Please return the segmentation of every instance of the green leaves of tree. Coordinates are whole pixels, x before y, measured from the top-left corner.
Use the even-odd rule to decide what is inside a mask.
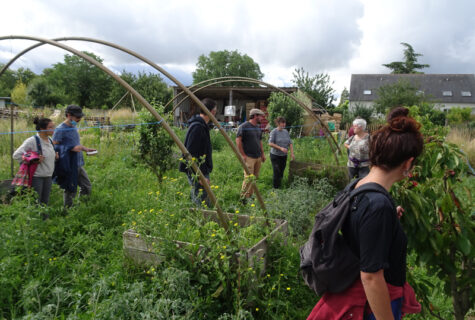
[[[237,50],[233,51],[224,50],[220,51],[211,51],[208,56],[202,55],[199,57],[196,66],[196,70],[192,73],[194,84],[210,79],[229,76],[235,76],[246,77],[261,80],[264,75],[261,71],[259,65],[250,57],[246,54],[240,54]],[[258,85],[242,82],[231,82],[224,84],[220,84],[217,86],[256,86]]]

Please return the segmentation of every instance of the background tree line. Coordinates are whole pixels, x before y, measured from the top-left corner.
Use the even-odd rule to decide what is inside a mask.
[[[84,107],[108,109],[113,107],[122,97],[127,92],[124,88],[104,72],[79,57],[72,55],[65,55],[63,62],[56,63],[52,67],[44,69],[39,76],[27,68],[20,68],[16,70],[7,70],[0,78],[0,96],[11,97],[12,101],[20,105],[46,106],[53,107],[57,105],[76,104]],[[164,103],[172,97],[172,91],[158,74],[142,72],[136,74],[130,73],[123,70],[120,77],[137,90],[146,100]],[[84,52],[102,64],[103,59],[93,53]],[[130,99],[124,99],[122,103],[130,105]]]

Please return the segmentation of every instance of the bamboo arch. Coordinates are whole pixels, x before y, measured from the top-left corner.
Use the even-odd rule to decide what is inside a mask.
[[[217,211],[219,220],[225,230],[229,229],[228,219],[224,214],[219,204],[206,179],[195,162],[191,161],[191,155],[181,141],[168,124],[158,113],[137,91],[126,82],[100,63],[89,56],[73,48],[57,42],[57,41],[42,38],[27,36],[9,36],[5,37],[0,37],[0,40],[11,39],[20,39],[37,41],[58,47],[70,52],[82,58],[105,72],[120,84],[134,96],[141,104],[145,106],[152,115],[159,121],[183,154],[184,154],[186,159],[190,161],[193,169],[199,176],[201,182]],[[212,116],[207,109],[195,95],[190,92],[190,96],[206,111]],[[186,87],[173,77],[170,75],[171,80],[184,89],[186,89]],[[5,67],[0,72],[0,77],[6,69]],[[24,54],[30,50],[24,51]],[[10,65],[12,64],[10,63],[5,66]]]
[[[314,120],[318,121],[325,130],[327,134],[325,135],[332,150],[337,166],[339,163],[337,153],[340,153],[341,151],[338,144],[335,140],[331,134],[329,129],[325,123],[321,119],[318,115],[314,114],[313,111],[300,100],[299,99],[278,87],[274,86],[271,84],[258,80],[244,77],[229,76],[227,77],[220,77],[206,80],[189,87],[190,90],[192,90],[193,94],[203,89],[217,84],[224,83],[232,81],[254,83],[267,86],[272,88],[284,94],[299,104],[302,108],[308,112],[308,114],[314,118]],[[165,106],[165,108],[172,102],[184,93],[182,91],[170,99]],[[185,96],[173,107],[172,112],[185,101],[188,97]],[[211,83],[204,84],[208,82]]]
[[[113,43],[97,39],[81,37],[64,37],[52,39],[53,42],[73,40],[74,41],[82,41],[98,43],[117,49],[135,57],[151,66],[164,75],[176,84],[194,100],[201,109],[217,127],[235,154],[246,173],[250,175],[250,172],[236,147],[217,120],[193,93],[180,82],[165,70],[148,59],[133,51]],[[13,36],[0,37],[0,40],[13,39],[23,39],[40,41],[40,43],[30,46],[19,53],[8,62],[0,71],[0,77],[4,72],[13,62],[26,53],[46,43],[50,43],[44,39],[25,36]],[[266,207],[263,199],[257,187],[256,183],[253,180],[251,183],[254,190],[260,206],[266,213]],[[204,186],[207,193],[212,192],[207,182]],[[115,74],[112,75],[108,72],[117,82],[117,78]],[[216,202],[210,197],[214,205],[216,206]],[[118,82],[127,89],[120,81]],[[203,182],[200,177],[200,181]],[[72,52],[74,51],[66,50]],[[218,207],[217,210],[219,214]]]

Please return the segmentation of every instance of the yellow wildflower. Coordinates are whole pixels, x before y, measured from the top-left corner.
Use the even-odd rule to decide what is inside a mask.
[[[233,226],[236,226],[237,228],[238,224],[237,222],[233,224],[235,225]]]
[[[255,204],[253,203],[252,202],[251,207],[255,207]]]
[[[235,213],[237,214],[241,211],[238,210],[236,210]]]
[[[136,234],[136,238],[139,238],[139,234]]]
[[[255,307],[257,308],[254,310],[259,311],[259,308]]]
[[[287,291],[290,291],[292,289],[289,287],[287,287]]]
[[[215,237],[217,235],[213,233],[212,235],[211,233],[211,237]]]

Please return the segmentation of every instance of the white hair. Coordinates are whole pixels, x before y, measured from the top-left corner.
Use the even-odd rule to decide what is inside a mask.
[[[356,119],[353,121],[353,125],[356,125],[360,127],[364,130],[366,130],[366,126],[367,124],[366,120],[362,119]]]

